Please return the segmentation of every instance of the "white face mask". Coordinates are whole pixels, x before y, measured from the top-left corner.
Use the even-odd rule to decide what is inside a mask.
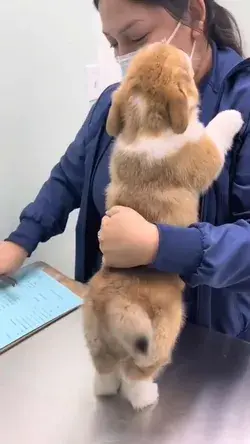
[[[116,59],[120,66],[122,74],[122,78],[124,78],[127,72],[128,67],[131,61],[139,51],[140,50],[135,51],[122,56],[117,56]],[[182,24],[183,23],[179,22],[173,32],[168,39],[164,39],[163,42],[170,44],[173,39],[178,31]],[[192,60],[195,50],[196,41],[194,41],[192,49],[190,56],[191,61]]]
[[[117,56],[116,59],[119,64],[121,69],[122,77],[123,78],[125,77],[130,63],[131,61],[135,56],[138,52],[140,50],[137,50],[135,51],[122,56]]]

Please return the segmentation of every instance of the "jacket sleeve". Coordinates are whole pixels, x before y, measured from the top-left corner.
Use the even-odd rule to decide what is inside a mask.
[[[232,187],[232,223],[219,226],[213,226],[208,223],[200,223],[188,228],[181,228],[169,226],[158,225],[160,240],[159,249],[153,267],[161,271],[180,274],[190,286],[206,285],[215,288],[229,287],[233,291],[249,291],[250,285],[250,136],[249,131],[244,140],[237,161],[237,166]]]
[[[69,213],[80,206],[82,189],[83,188],[85,155],[90,136],[90,126],[93,113],[93,108],[75,139],[59,162],[53,169],[47,182],[44,184],[34,202],[28,205],[22,212],[20,218],[20,224],[16,230],[6,239],[23,247],[30,255],[36,248],[39,242],[44,242],[48,240],[53,236],[62,233],[65,229]]]

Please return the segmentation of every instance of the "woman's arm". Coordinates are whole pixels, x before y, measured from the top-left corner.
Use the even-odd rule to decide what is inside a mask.
[[[102,95],[97,103],[92,109],[84,124],[73,142],[69,147],[66,153],[52,171],[49,179],[43,186],[34,202],[27,206],[23,211],[20,218],[20,224],[17,229],[9,236],[7,240],[19,245],[27,251],[29,255],[35,250],[39,242],[44,242],[48,240],[53,236],[62,233],[65,229],[69,213],[80,206],[84,180],[84,169],[85,157],[89,144],[96,132],[96,124],[97,116],[101,115],[97,106],[108,108],[110,93],[108,88]]]
[[[22,247],[30,254],[35,250],[39,242],[45,242],[53,236],[63,232],[68,219],[69,213],[78,207],[80,202],[80,193],[83,183],[84,161],[85,156],[84,141],[87,131],[88,123],[86,122],[81,129],[75,140],[70,146],[58,164],[54,167],[48,180],[43,186],[37,196],[34,202],[30,203],[22,212],[20,218],[20,224],[16,230],[6,239]]]
[[[250,133],[245,139],[238,158],[236,171],[234,177],[231,196],[232,217],[233,223],[216,227],[206,223],[200,223],[191,228],[182,228],[163,226],[158,226],[160,242],[158,252],[153,265],[158,270],[177,273],[183,276],[186,282],[191,286],[206,285],[216,288],[229,287],[234,291],[244,291],[250,289]]]

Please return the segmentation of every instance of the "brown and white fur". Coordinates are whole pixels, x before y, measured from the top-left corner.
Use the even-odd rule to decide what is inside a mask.
[[[116,205],[128,206],[140,213],[148,222],[174,225],[185,227],[198,221],[198,207],[200,194],[206,191],[222,170],[226,153],[230,149],[234,137],[243,124],[240,113],[233,110],[225,111],[217,115],[206,128],[199,120],[198,93],[190,60],[183,52],[165,43],[155,43],[141,50],[131,63],[126,77],[114,96],[107,123],[107,132],[116,138],[110,165],[111,182],[107,190],[106,209]],[[182,296],[184,285],[179,276],[161,273],[144,267],[128,270],[109,269],[103,265],[98,273],[91,279],[84,309],[84,324],[86,340],[96,369],[95,391],[97,395],[108,395],[117,393],[119,387],[135,409],[140,409],[155,403],[158,398],[158,388],[154,381],[162,367],[171,362],[171,354],[183,324],[184,316]]]

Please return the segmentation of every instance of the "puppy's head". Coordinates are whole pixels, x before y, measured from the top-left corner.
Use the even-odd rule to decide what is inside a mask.
[[[137,134],[142,132],[152,135],[157,135],[165,130],[170,129],[177,134],[182,134],[186,130],[193,111],[197,108],[199,100],[198,92],[194,80],[194,74],[191,62],[188,56],[182,51],[166,43],[154,43],[140,50],[131,63],[126,76],[120,87],[114,94],[107,122],[107,132],[116,138],[123,131],[132,138],[135,138]]]

